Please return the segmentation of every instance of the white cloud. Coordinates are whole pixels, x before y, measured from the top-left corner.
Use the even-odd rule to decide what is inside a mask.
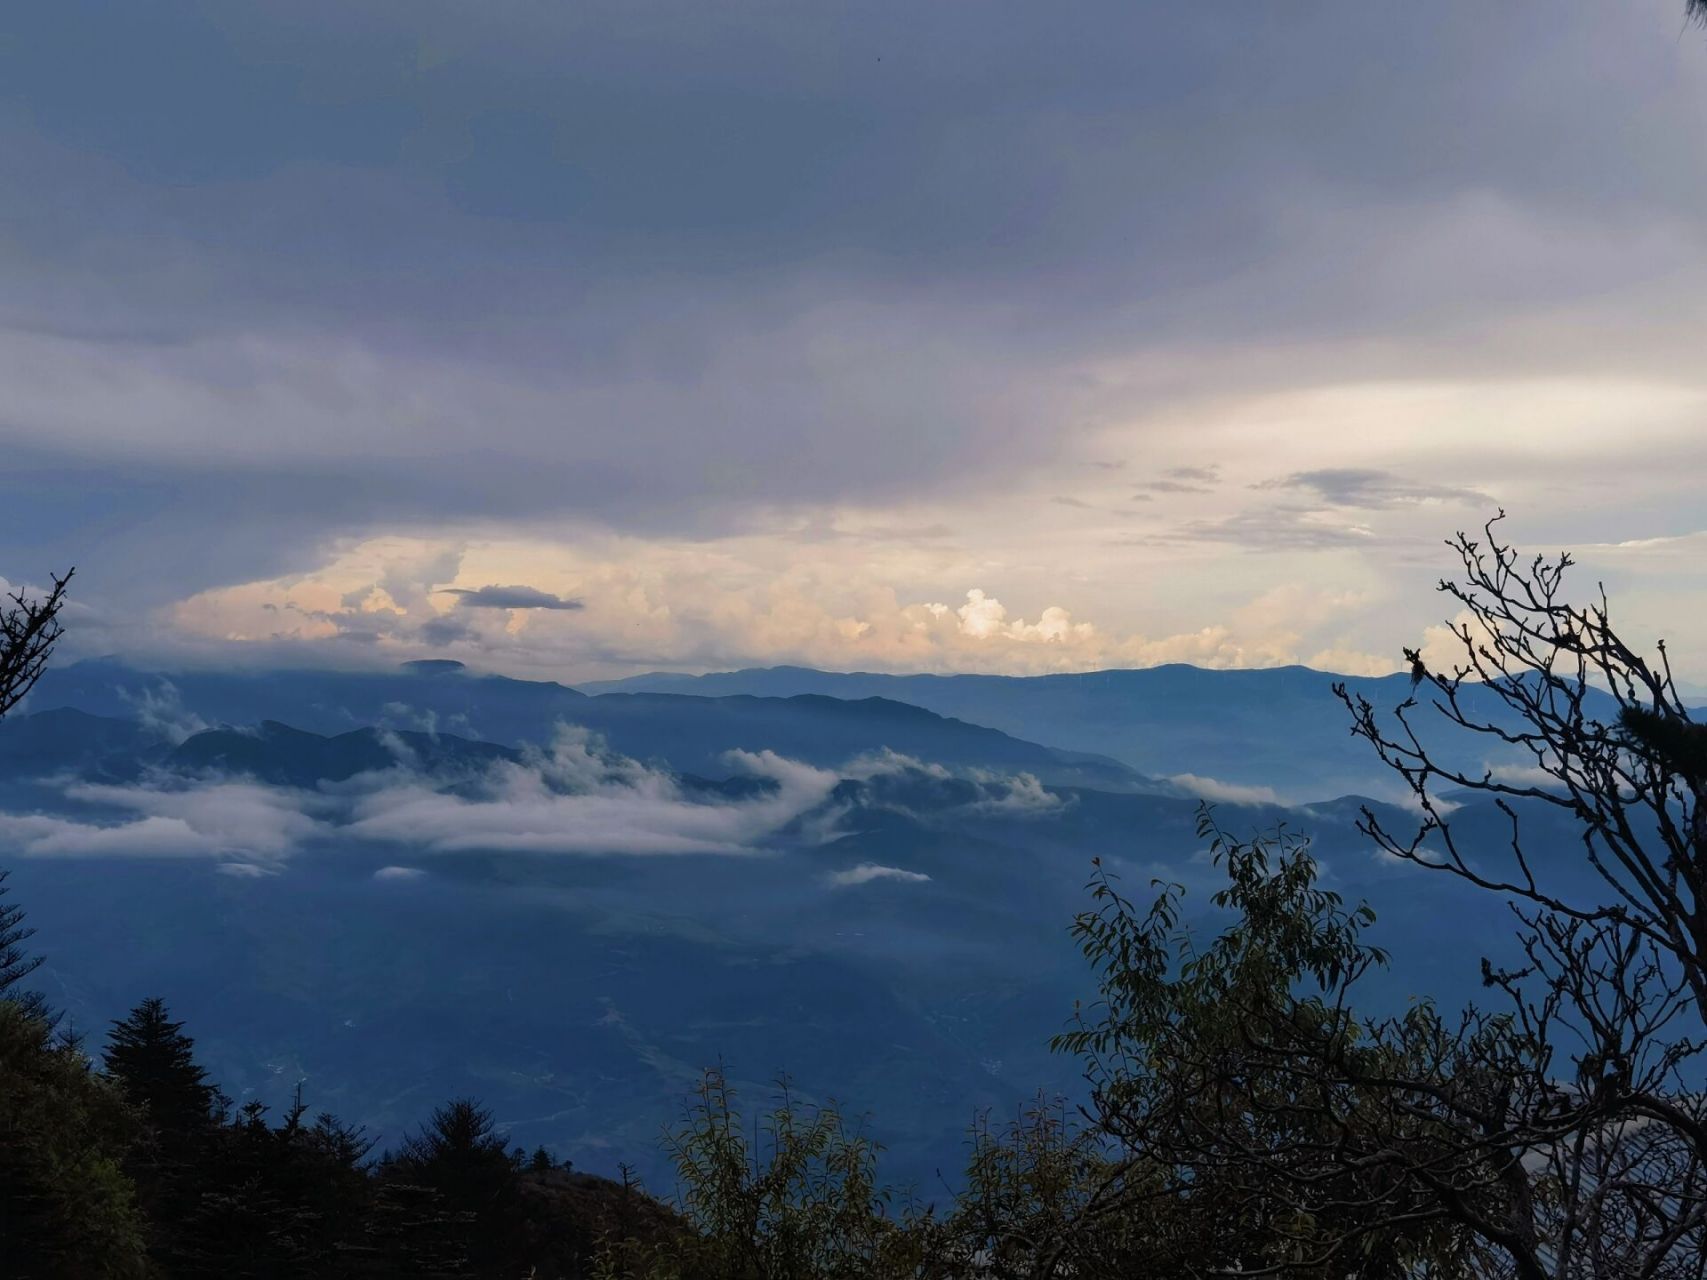
[[[1180,786],[1189,792],[1206,800],[1237,805],[1278,805],[1283,802],[1272,787],[1229,783],[1210,777],[1188,773],[1171,775],[1168,780]]]
[[[674,775],[604,749],[601,741],[580,728],[563,726],[549,750],[534,750],[518,761],[497,761],[472,780],[460,774],[453,786],[407,762],[313,790],[271,786],[245,780],[203,779],[126,785],[73,782],[64,786],[65,799],[100,816],[0,813],[0,845],[23,857],[201,858],[220,861],[223,874],[249,876],[269,873],[313,841],[352,840],[379,846],[405,846],[415,856],[475,851],[571,855],[749,855],[769,849],[786,833],[789,844],[823,844],[839,836],[846,806],[826,803],[842,778],[869,781],[908,772],[943,782],[954,776],[940,765],[887,751],[858,756],[838,770],[823,769],[767,751],[729,751],[722,758],[731,770],[769,785],[732,798],[683,787]],[[1029,774],[1005,775],[974,771],[975,796],[959,811],[1030,818],[1059,811],[1065,802]],[[416,868],[390,864],[376,873],[376,880],[403,879],[425,873]]]
[[[20,815],[0,815],[0,840],[23,857],[62,858],[132,856],[151,858],[212,857],[238,851],[198,830],[179,818],[151,817],[105,825],[40,814]]]
[[[746,853],[823,800],[835,784],[836,776],[767,752],[731,752],[725,759],[738,770],[776,785],[756,798],[709,800],[684,793],[674,777],[627,758],[606,753],[581,729],[563,729],[549,751],[534,753],[521,763],[496,762],[470,792],[454,794],[438,789],[430,778],[406,774],[353,796],[344,833],[369,841],[406,844],[428,853],[479,850],[584,854]]]
[[[979,771],[974,776],[993,794],[975,803],[974,808],[981,812],[1016,817],[1029,817],[1056,813],[1065,807],[1066,803],[1062,796],[1045,788],[1035,775],[1023,772],[1010,776],[999,776]]]
[[[393,882],[419,880],[428,874],[422,869],[413,867],[390,865],[378,869],[374,873],[372,878],[377,881]]]
[[[833,888],[853,887],[879,880],[886,880],[909,883],[921,883],[930,881],[931,877],[926,874],[878,864],[862,863],[850,869],[829,874],[825,881]]]
[[[411,777],[354,797],[344,832],[367,841],[406,844],[427,854],[475,850],[564,854],[734,854],[750,852],[828,797],[837,775],[766,752],[731,752],[725,759],[740,771],[775,784],[756,798],[709,800],[684,793],[674,777],[628,758],[606,754],[582,729],[564,729],[548,752],[537,753],[521,763],[497,762],[471,794],[453,794],[437,789],[429,778]]]
[[[121,699],[131,708],[133,716],[145,727],[159,733],[173,743],[181,743],[191,736],[210,727],[207,721],[183,707],[178,689],[169,681],[163,680],[134,694],[122,688],[118,691]]]
[[[246,782],[223,782],[176,788],[77,783],[67,787],[64,794],[74,802],[102,807],[128,816],[103,821],[38,814],[0,814],[0,838],[24,857],[64,858],[91,857],[197,858],[238,856],[265,861],[286,856],[316,832],[320,824],[310,811],[315,801],[299,793]]]
[[[939,580],[1014,570],[971,560],[963,549],[910,541],[886,547],[833,535],[785,547],[774,533],[701,541],[588,538],[578,541],[377,538],[347,545],[310,571],[205,591],[178,603],[171,612],[175,628],[199,644],[244,646],[269,657],[331,645],[347,658],[355,638],[376,662],[435,654],[515,674],[581,679],[661,667],[711,668],[758,663],[799,663],[836,669],[959,671],[1028,674],[1187,662],[1209,667],[1272,666],[1346,651],[1360,673],[1382,663],[1345,642],[1347,625],[1379,608],[1370,591],[1269,584],[1217,610],[1220,620],[1163,635],[1082,617],[1066,603],[1045,597],[1035,613],[1020,614],[981,586],[961,587],[959,605],[936,594]],[[577,611],[459,611],[423,586],[424,566],[453,563],[460,579],[521,578],[583,602]],[[1086,591],[1086,571],[1062,574],[1075,592]],[[385,608],[372,608],[377,583],[385,585]]]

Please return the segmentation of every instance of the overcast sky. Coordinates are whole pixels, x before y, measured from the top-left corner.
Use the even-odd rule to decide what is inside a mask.
[[[1364,3],[705,3],[321,2],[131,5],[55,0],[0,17],[0,577],[21,584],[78,565],[72,648],[179,662],[388,663],[421,656],[558,679],[791,661],[837,668],[1034,671],[1174,661],[1386,670],[1448,612],[1429,588],[1452,565],[1441,539],[1505,506],[1525,547],[1574,549],[1640,637],[1668,636],[1686,677],[1707,682],[1707,31],[1684,27],[1681,0]]]

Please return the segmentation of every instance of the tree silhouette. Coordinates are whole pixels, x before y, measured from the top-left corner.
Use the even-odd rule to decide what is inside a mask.
[[[176,1135],[195,1134],[211,1126],[217,1090],[208,1082],[204,1071],[194,1060],[194,1041],[182,1031],[182,1023],[171,1020],[163,1000],[152,996],[136,1006],[126,1018],[113,1022],[104,1056],[104,1067],[132,1103],[144,1108],[151,1123],[162,1133]]]
[[[9,593],[10,607],[0,607],[0,718],[15,707],[27,694],[40,676],[63,631],[58,616],[64,603],[66,589],[75,571],[70,569],[64,576],[53,576],[52,586],[46,594],[38,597],[29,596],[21,589]]]
[[[17,904],[0,901],[0,1000],[13,1000],[32,1016],[47,1017],[44,998],[38,993],[22,990],[20,984],[42,965],[43,957],[29,955],[21,945],[35,934],[34,929],[23,924],[24,912]],[[6,881],[10,873],[0,868],[0,899],[4,899],[9,892]]]
[[[477,1273],[509,1261],[518,1243],[515,1234],[520,1208],[517,1195],[517,1163],[512,1157],[490,1111],[470,1098],[457,1098],[437,1108],[428,1122],[383,1162],[382,1176],[391,1198],[415,1196],[415,1212],[423,1217],[415,1230],[441,1232],[463,1248]],[[429,1192],[430,1203],[414,1193]]]
[[[26,696],[40,676],[63,630],[57,619],[74,569],[55,579],[47,596],[30,597],[20,589],[9,594],[10,607],[0,607],[0,720]],[[0,902],[0,999],[20,1002],[27,1013],[41,1018],[49,1015],[41,995],[21,990],[18,985],[44,963],[40,956],[29,956],[20,945],[35,932],[22,924],[23,912],[17,905]],[[0,899],[9,892],[4,883],[9,873],[0,869]]]
[[[45,1280],[65,1276],[116,1277],[145,1275],[143,1222],[136,1206],[133,1185],[121,1167],[138,1127],[136,1116],[111,1083],[92,1072],[87,1059],[73,1047],[55,1040],[47,1023],[24,1013],[15,1002],[0,1001],[0,1273],[18,1280]]]
[[[1604,591],[1579,604],[1565,591],[1571,555],[1523,557],[1499,535],[1500,512],[1476,538],[1461,532],[1451,541],[1464,573],[1439,587],[1460,609],[1454,658],[1388,715],[1339,687],[1354,727],[1405,785],[1419,818],[1411,830],[1392,830],[1367,807],[1360,825],[1385,855],[1498,895],[1512,904],[1523,962],[1510,970],[1482,961],[1483,984],[1504,1001],[1504,1012],[1442,1038],[1442,1046],[1490,1086],[1478,1113],[1465,1104],[1469,1088],[1434,1108],[1450,1153],[1503,1151],[1503,1200],[1472,1229],[1508,1256],[1512,1270],[1525,1276],[1696,1275],[1707,1252],[1707,1100],[1699,1086],[1707,1039],[1707,737],[1678,692],[1663,639],[1649,658],[1615,628]],[[1493,848],[1465,833],[1453,813],[1477,799],[1493,802],[1507,828]],[[1457,765],[1435,742],[1442,731],[1515,768]],[[1566,848],[1534,848],[1533,823],[1548,812],[1576,828]],[[1414,1074],[1393,1076],[1399,1094],[1417,1098],[1442,1083]]]

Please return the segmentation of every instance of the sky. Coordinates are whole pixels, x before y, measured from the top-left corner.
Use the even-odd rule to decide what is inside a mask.
[[[157,663],[379,666],[429,656],[522,676],[568,680],[792,662],[837,669],[1038,672],[1171,662],[1385,672],[1452,613],[1432,586],[1455,565],[1442,540],[1504,508],[1520,546],[1576,553],[1584,595],[1603,582],[1636,640],[1666,637],[1681,676],[1707,684],[1707,172],[1707,33],[1684,24],[1681,3],[1104,3],[550,3],[518,0],[132,5],[61,0],[0,16],[0,577],[16,588],[78,566],[66,651]]]

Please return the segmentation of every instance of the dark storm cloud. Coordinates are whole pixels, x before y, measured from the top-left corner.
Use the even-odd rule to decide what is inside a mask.
[[[1118,540],[1116,545],[1163,547],[1206,542],[1231,544],[1253,551],[1323,551],[1374,547],[1384,540],[1366,527],[1322,520],[1308,508],[1285,505],[1242,511],[1226,517],[1189,521],[1166,533]]]
[[[1218,480],[1220,467],[1214,465],[1206,466],[1182,466],[1169,469],[1159,478],[1145,483],[1141,492],[1133,497],[1137,500],[1148,500],[1150,494],[1205,494],[1211,492]]]
[[[1372,344],[1398,369],[1496,361],[1487,335],[1514,318],[1604,307],[1636,327],[1661,310],[1621,289],[1692,296],[1707,203],[1707,164],[1678,127],[1707,109],[1700,39],[1679,36],[1675,0],[1618,6],[1358,5],[1038,5],[535,4],[305,0],[287,7],[58,2],[0,18],[0,271],[0,377],[7,386],[0,493],[15,521],[3,549],[29,568],[86,560],[88,589],[131,600],[305,566],[334,538],[450,520],[581,521],[646,534],[727,531],[776,506],[924,498],[1027,472],[1076,428],[1131,409],[1082,376],[1082,362],[1184,348],[1199,354],[1139,397],[1229,388],[1252,376],[1219,358],[1269,344]],[[1620,345],[1591,324],[1583,360],[1611,369],[1688,339],[1659,326]],[[1320,380],[1332,362],[1290,356],[1275,382]],[[1147,483],[1184,493],[1209,477],[1174,473]]]
[[[1395,506],[1425,502],[1490,505],[1492,501],[1487,495],[1471,488],[1417,482],[1384,470],[1352,468],[1328,468],[1296,473],[1267,481],[1257,487],[1263,489],[1303,489],[1311,492],[1328,505],[1379,510],[1389,509]]]
[[[450,616],[432,618],[421,625],[417,633],[422,641],[433,647],[444,647],[455,643],[476,639],[477,632],[460,619]]]
[[[439,588],[442,593],[457,596],[459,607],[469,608],[565,610],[569,611],[583,609],[582,601],[566,598],[525,585],[487,585],[476,589],[462,588]]]

